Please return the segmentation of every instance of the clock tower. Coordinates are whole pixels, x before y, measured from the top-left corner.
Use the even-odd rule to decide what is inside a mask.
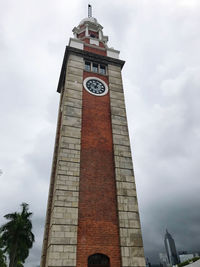
[[[91,13],[90,4],[88,17],[82,20],[73,30],[74,37],[69,39],[69,44],[66,48],[57,90],[60,95],[60,101],[54,153],[47,210],[41,263],[41,267],[145,267],[145,263],[136,191],[128,131],[121,72],[124,62],[119,59],[119,51],[107,46],[108,37],[103,34],[103,28]]]

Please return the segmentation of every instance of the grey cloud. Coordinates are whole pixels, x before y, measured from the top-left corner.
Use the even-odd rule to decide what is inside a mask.
[[[199,32],[199,5],[197,1],[162,0],[150,1],[110,1],[93,2],[94,15],[104,27],[104,32],[110,37],[109,45],[121,51],[121,58],[127,61],[123,70],[124,87],[135,171],[142,225],[145,253],[154,262],[158,261],[158,253],[164,249],[163,242],[164,231],[167,227],[176,240],[177,248],[192,251],[199,249],[199,217],[196,211],[199,210],[199,159],[200,144],[199,105],[199,47],[200,43]],[[0,36],[1,56],[0,66],[2,75],[0,79],[1,93],[0,116],[1,120],[0,159],[0,169],[3,169],[3,174],[0,178],[1,193],[0,198],[0,223],[3,223],[2,215],[17,210],[21,201],[27,201],[34,214],[33,219],[36,242],[26,263],[28,267],[36,266],[40,260],[43,230],[55,133],[59,96],[56,89],[65,47],[72,30],[87,13],[87,3],[77,0],[72,3],[60,1],[55,3],[47,1],[23,1],[17,2],[7,1],[1,9]]]

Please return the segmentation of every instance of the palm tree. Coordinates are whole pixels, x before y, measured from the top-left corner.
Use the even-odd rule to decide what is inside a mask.
[[[21,204],[22,209],[21,213],[16,212],[8,214],[4,216],[9,221],[0,227],[0,232],[2,241],[5,248],[5,251],[8,253],[10,262],[8,267],[15,267],[17,266],[17,262],[21,262],[24,263],[29,254],[29,250],[32,246],[34,241],[34,236],[31,230],[32,230],[32,223],[30,219],[32,213],[28,211],[28,204],[24,203]]]

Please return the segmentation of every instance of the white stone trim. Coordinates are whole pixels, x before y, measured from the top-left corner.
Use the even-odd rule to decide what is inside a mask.
[[[119,53],[121,53],[117,50],[113,50],[115,49],[108,48],[107,51],[107,56],[110,57],[114,58],[119,59]]]
[[[90,39],[90,43],[91,45],[95,45],[99,46],[99,41],[94,39]]]
[[[78,39],[70,38],[69,42],[69,46],[72,47],[77,48],[83,50],[84,46],[83,42]]]

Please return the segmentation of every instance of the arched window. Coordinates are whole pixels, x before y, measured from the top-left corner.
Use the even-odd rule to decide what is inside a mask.
[[[96,253],[98,254],[94,254],[88,257],[88,267],[109,267],[110,265],[109,257],[103,254]]]

